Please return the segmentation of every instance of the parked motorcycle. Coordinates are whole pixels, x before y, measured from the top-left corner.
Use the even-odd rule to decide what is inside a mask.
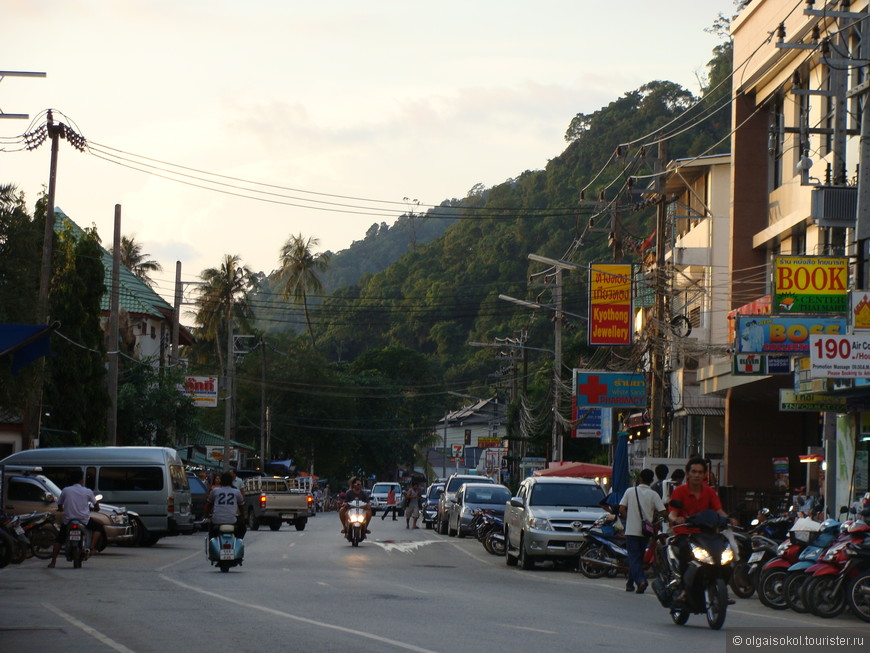
[[[624,535],[617,534],[613,526],[615,515],[610,513],[601,516],[590,525],[582,527],[581,531],[585,536],[585,541],[580,545],[579,554],[579,570],[585,576],[592,579],[599,578],[607,574],[614,574],[628,571],[628,555]]]
[[[222,573],[227,573],[231,567],[242,566],[244,555],[244,544],[243,539],[235,536],[235,524],[223,524],[218,527],[218,533],[206,539],[206,550],[207,558],[213,566],[217,566]]]
[[[347,527],[345,537],[350,542],[353,547],[357,547],[359,543],[366,539],[366,521],[365,502],[358,500],[354,500],[347,503],[348,507],[346,514],[346,525]]]
[[[851,544],[847,549],[847,554],[850,559],[850,564],[859,570],[856,576],[850,580],[846,591],[846,595],[850,609],[858,618],[866,622],[870,622],[870,542],[860,544]]]
[[[776,555],[765,564],[759,575],[757,589],[760,602],[768,607],[777,610],[784,610],[788,608],[783,591],[783,586],[788,574],[788,569],[797,562],[801,552],[815,540],[821,527],[819,523],[807,517],[803,517],[796,520],[788,532],[788,537],[777,548]]]
[[[698,532],[688,534],[691,557],[680,585],[677,579],[679,564],[674,538],[670,538],[667,548],[667,565],[656,565],[660,572],[659,576],[653,580],[652,587],[661,605],[669,610],[673,623],[684,626],[691,614],[705,614],[709,628],[719,630],[725,622],[728,601],[727,582],[732,571],[734,552],[722,531],[727,527],[728,521],[713,510],[705,510],[687,517],[687,525],[696,528]],[[687,592],[684,602],[676,600],[683,588]],[[670,504],[678,508],[682,507],[677,500]]]
[[[836,520],[829,519],[822,522],[820,532],[812,544],[801,551],[797,561],[788,568],[782,587],[783,597],[787,606],[796,612],[803,614],[809,611],[803,601],[801,591],[803,586],[810,576],[806,572],[815,565],[824,551],[834,544],[838,537],[841,526]]]
[[[56,537],[55,514],[51,512],[33,512],[25,515],[9,516],[0,518],[0,528],[12,540],[10,561],[17,563],[33,556],[42,559],[50,559]]]
[[[490,510],[484,509],[480,509],[475,511],[470,524],[470,530],[490,554],[500,556],[505,555],[504,522],[503,517]]]

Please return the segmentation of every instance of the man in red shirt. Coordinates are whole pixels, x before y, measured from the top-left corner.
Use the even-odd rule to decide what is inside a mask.
[[[679,574],[681,579],[688,565],[689,555],[689,544],[687,534],[696,530],[689,527],[679,526],[686,523],[686,517],[708,509],[716,511],[720,516],[729,517],[722,508],[721,502],[715,490],[705,483],[707,476],[707,463],[703,458],[695,457],[689,459],[686,465],[686,483],[675,488],[670,497],[670,501],[679,501],[683,504],[681,508],[670,506],[669,520],[677,529],[674,543],[678,550]],[[685,588],[678,600],[684,599]]]

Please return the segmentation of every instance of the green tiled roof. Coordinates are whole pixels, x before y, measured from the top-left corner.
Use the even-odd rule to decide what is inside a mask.
[[[159,318],[167,315],[159,309],[171,311],[173,307],[123,265],[120,265],[119,282],[120,292],[119,303],[121,308],[132,314],[150,315]],[[101,248],[103,253],[104,281],[107,289],[101,300],[101,310],[108,312],[110,308],[110,290],[112,283],[112,256],[105,248]],[[84,233],[82,229],[60,209],[55,208],[55,230],[59,232],[69,226],[77,237]]]

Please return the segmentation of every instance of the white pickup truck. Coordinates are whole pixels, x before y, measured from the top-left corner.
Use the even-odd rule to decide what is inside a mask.
[[[245,502],[245,512],[248,528],[256,531],[262,524],[266,524],[274,531],[278,531],[284,522],[294,525],[298,532],[305,529],[313,501],[313,497],[308,491],[292,489],[286,479],[279,477],[269,477],[257,476],[246,479],[244,488]]]

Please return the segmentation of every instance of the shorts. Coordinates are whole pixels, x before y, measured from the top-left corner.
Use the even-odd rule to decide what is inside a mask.
[[[420,512],[419,508],[415,505],[410,505],[404,509],[404,515],[407,520],[412,518],[415,519],[419,518]]]
[[[65,543],[68,527],[68,523],[61,524],[61,526],[55,540],[56,542],[61,544]],[[91,534],[95,531],[99,529],[99,523],[91,517],[86,526],[87,531]],[[90,545],[90,542],[85,542],[86,548]]]

